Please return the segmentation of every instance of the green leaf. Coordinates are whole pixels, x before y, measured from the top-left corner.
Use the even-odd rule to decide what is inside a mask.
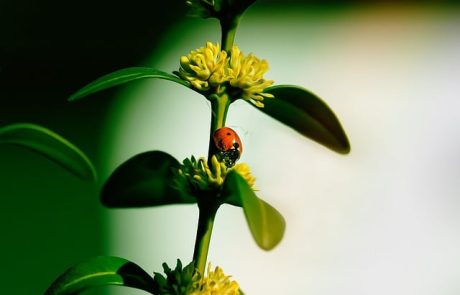
[[[213,17],[217,18],[221,20],[232,20],[236,17],[240,15],[252,4],[257,0],[215,0],[211,1],[201,0],[192,0],[187,2],[187,4],[190,8],[188,15],[194,17],[200,17],[204,18]]]
[[[39,153],[81,178],[85,180],[96,180],[96,172],[91,162],[85,154],[74,145],[59,135],[48,129],[34,124],[22,123],[10,125],[0,128],[0,144],[12,144],[24,147]]]
[[[94,93],[103,90],[116,86],[139,79],[154,78],[169,80],[178,83],[187,87],[191,87],[189,83],[171,74],[158,70],[152,68],[142,67],[133,67],[120,70],[103,76],[89,84],[85,86],[72,95],[69,99],[69,101],[73,101]]]
[[[282,240],[285,229],[285,222],[283,216],[275,209],[270,205],[256,196],[254,192],[243,178],[235,171],[230,171],[227,175],[224,183],[223,192],[223,197],[227,200],[224,202],[234,205],[242,207],[250,230],[256,242],[262,249],[269,250],[273,248]]]
[[[283,123],[291,127],[305,136],[341,154],[347,154],[350,150],[350,145],[347,137],[338,119],[329,106],[314,94],[300,87],[285,85],[280,85],[267,88],[263,91],[274,95],[275,99],[264,99],[264,108],[257,108],[261,111]]]
[[[125,259],[117,257],[105,256],[99,257],[95,257],[85,262],[75,265],[67,270],[55,280],[45,293],[45,295],[71,295],[78,294],[90,288],[100,286],[115,285],[131,287],[143,290],[153,294],[154,279],[140,267],[136,264]]]
[[[109,178],[104,187],[102,192],[101,199],[103,204],[109,207],[137,207],[156,206],[170,204],[196,203],[196,199],[183,192],[176,188],[175,183],[175,174],[173,170],[180,166],[179,162],[170,155],[160,151],[150,151],[135,156],[118,167]]]

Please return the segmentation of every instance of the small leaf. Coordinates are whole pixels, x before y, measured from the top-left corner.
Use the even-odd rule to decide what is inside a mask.
[[[187,87],[191,87],[189,83],[171,74],[158,70],[152,68],[142,67],[133,67],[124,69],[105,75],[85,86],[72,95],[69,99],[69,101],[73,101],[102,90],[103,90],[126,83],[132,81],[140,79],[153,78],[163,79],[172,81],[178,83]]]
[[[350,145],[347,137],[339,121],[329,106],[314,94],[298,86],[280,85],[266,88],[265,92],[275,95],[275,99],[264,99],[264,108],[257,108],[270,116],[291,127],[305,136],[341,154],[347,154],[350,150]]]
[[[225,202],[234,205],[242,207],[250,230],[257,244],[264,250],[269,250],[273,248],[281,241],[284,234],[285,226],[285,222],[283,216],[275,209],[270,205],[256,196],[254,192],[243,178],[235,171],[230,171],[226,177],[223,190],[223,195],[226,200]]]
[[[135,156],[118,167],[109,178],[103,189],[101,197],[102,202],[105,206],[112,207],[137,207],[156,206],[170,204],[196,203],[196,199],[183,192],[175,188],[174,178],[175,176],[173,169],[177,169],[180,165],[178,161],[168,154],[160,151],[150,151]]]
[[[96,180],[96,172],[91,162],[85,154],[74,145],[59,135],[48,129],[34,124],[22,123],[10,125],[0,128],[0,144],[13,144],[25,147],[41,154],[84,180]]]
[[[154,279],[140,267],[134,263],[122,258],[109,256],[99,256],[82,263],[75,265],[67,270],[55,280],[45,293],[45,295],[71,295],[78,294],[90,288],[100,286],[116,285],[137,288],[153,294]]]

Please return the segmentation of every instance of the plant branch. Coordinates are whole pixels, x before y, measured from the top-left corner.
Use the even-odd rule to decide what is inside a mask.
[[[199,211],[199,217],[197,233],[193,258],[195,264],[195,268],[203,275],[205,269],[209,247],[215,215],[220,204],[219,204],[215,195],[204,196],[198,203]],[[230,104],[230,97],[224,92],[220,95],[214,94],[207,98],[211,101],[211,107],[212,111],[211,118],[210,134],[208,160],[209,163],[212,157],[215,153],[216,149],[213,138],[213,135],[216,130],[225,126],[225,124],[228,108]]]
[[[224,50],[228,52],[229,53],[234,44],[234,40],[236,32],[239,22],[239,17],[235,17],[230,21],[221,20],[220,23],[221,24],[222,38],[221,42],[222,44],[222,50]]]
[[[204,276],[207,258],[212,232],[214,221],[215,216],[217,211],[217,208],[207,206],[205,207],[199,207],[199,217],[197,233],[193,258],[195,265],[195,267],[202,276]]]
[[[210,133],[208,155],[208,161],[209,165],[212,158],[216,151],[215,143],[214,145],[213,135],[216,130],[225,126],[225,124],[228,108],[230,104],[230,97],[225,93],[219,96],[215,94],[210,96],[212,114],[211,115],[211,120]]]

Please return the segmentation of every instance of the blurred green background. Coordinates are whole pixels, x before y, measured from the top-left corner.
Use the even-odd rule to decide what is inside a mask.
[[[0,126],[18,122],[30,122],[43,125],[59,133],[83,149],[95,163],[101,173],[99,184],[83,183],[47,160],[28,151],[9,146],[0,146],[0,253],[2,260],[0,275],[0,294],[41,294],[56,276],[69,266],[90,256],[114,254],[109,244],[111,238],[109,213],[98,202],[98,191],[109,171],[115,165],[109,163],[106,154],[112,148],[101,139],[107,138],[106,121],[111,104],[111,98],[117,90],[107,91],[76,103],[69,103],[65,100],[71,93],[86,83],[104,74],[121,68],[142,65],[148,60],[152,61],[151,52],[166,52],[167,48],[158,48],[159,40],[165,40],[170,26],[178,21],[184,20],[186,10],[183,1],[131,1],[127,2],[93,1],[64,2],[60,1],[4,0],[0,2]],[[294,5],[318,15],[323,13],[329,17],[340,11],[358,9],[371,5],[386,6],[388,1],[268,1],[260,0],[251,10],[256,11],[275,4]],[[450,7],[457,1],[395,1],[398,5],[417,6],[424,2],[435,7]],[[167,39],[172,45],[184,40],[176,30],[173,38]],[[184,49],[184,53],[193,48],[194,44]]]
[[[105,146],[100,138],[111,91],[97,95],[93,99],[79,103],[69,103],[65,100],[72,92],[98,76],[117,69],[141,64],[155,47],[157,38],[176,20],[184,17],[185,9],[182,1],[133,1],[129,2],[105,1],[39,1],[29,0],[11,1],[0,1],[0,127],[15,122],[30,122],[43,125],[62,135],[84,150],[99,168],[104,155],[100,152]],[[100,177],[100,184],[91,184],[82,182],[52,163],[26,150],[11,146],[0,146],[0,249],[2,264],[0,272],[0,294],[41,294],[56,277],[69,266],[95,255],[109,254],[106,235],[105,209],[99,204],[98,191],[104,177]]]

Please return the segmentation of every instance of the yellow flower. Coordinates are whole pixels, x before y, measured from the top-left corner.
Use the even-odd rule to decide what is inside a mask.
[[[231,86],[242,90],[242,97],[258,107],[262,107],[264,106],[263,102],[264,98],[273,98],[273,94],[263,93],[263,90],[273,84],[273,80],[266,80],[262,77],[269,68],[267,60],[261,60],[251,54],[245,56],[236,45],[232,47],[228,69],[228,74],[230,77],[230,84]]]
[[[206,159],[202,157],[197,160],[193,156],[189,159],[184,159],[182,166],[178,169],[178,173],[181,177],[181,181],[179,181],[178,186],[185,187],[192,193],[197,192],[195,193],[210,191],[214,191],[220,189],[224,182],[227,174],[233,169],[241,175],[247,182],[250,187],[253,187],[255,182],[255,177],[251,174],[249,166],[245,163],[236,164],[233,168],[228,168],[223,162],[219,162],[215,154],[211,159],[211,165],[209,165]]]
[[[193,157],[190,159],[184,159],[182,167],[178,171],[181,176],[185,177],[192,187],[194,189],[202,191],[211,191],[218,188],[222,185],[224,181],[224,177],[227,172],[227,168],[224,163],[220,163],[214,155],[211,160],[211,167],[209,167],[207,160],[203,157],[199,158],[198,161]]]
[[[190,82],[193,88],[200,92],[204,92],[208,95],[214,93],[220,94],[227,90],[233,99],[243,98],[258,107],[264,107],[263,102],[264,98],[273,98],[273,94],[264,93],[263,90],[273,84],[273,80],[265,80],[263,76],[268,70],[268,62],[260,59],[251,54],[245,56],[236,45],[232,47],[229,57],[226,51],[221,51],[219,44],[215,44],[208,42],[206,46],[192,51],[186,56],[181,56],[180,63],[179,76],[184,79]]]
[[[225,81],[225,77],[224,68],[228,62],[227,52],[221,51],[219,44],[212,44],[211,42],[207,42],[206,46],[192,51],[186,56],[182,56],[180,59],[181,68],[179,70],[179,75],[184,79],[190,82],[194,88],[200,91],[206,91],[213,87],[217,87]]]
[[[220,267],[216,267],[213,272],[211,269],[211,265],[209,262],[207,272],[207,276],[200,279],[195,283],[191,292],[189,295],[240,295],[239,286],[236,281],[231,280],[231,276],[226,276],[223,271]]]
[[[233,169],[244,178],[250,187],[254,189],[254,186],[256,178],[251,174],[250,168],[248,164],[244,163],[239,163],[234,166]]]

